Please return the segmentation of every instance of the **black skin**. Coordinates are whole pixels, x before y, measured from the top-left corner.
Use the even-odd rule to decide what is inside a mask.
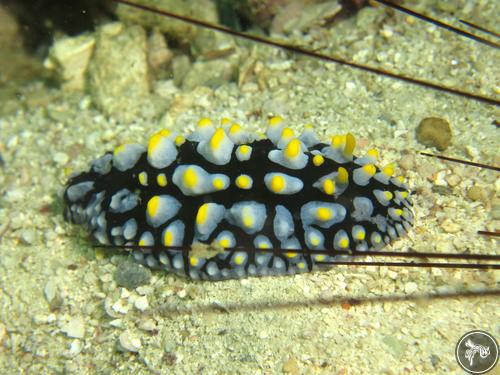
[[[388,222],[394,224],[387,211],[389,207],[402,207],[393,202],[387,208],[379,204],[372,191],[376,189],[394,191],[402,190],[391,182],[387,186],[372,178],[367,186],[358,186],[352,180],[353,170],[360,167],[352,162],[340,164],[326,157],[322,165],[318,167],[313,164],[310,151],[323,149],[329,145],[321,143],[313,147],[306,153],[309,157],[308,163],[304,169],[293,170],[271,162],[268,158],[268,153],[277,147],[268,139],[249,144],[252,148],[251,158],[247,161],[239,162],[235,155],[236,147],[233,148],[233,154],[229,163],[221,166],[215,165],[204,159],[196,150],[198,142],[187,141],[178,148],[177,159],[168,167],[158,170],[148,164],[146,151],[139,159],[134,167],[124,172],[120,171],[113,167],[107,175],[101,175],[91,170],[70,179],[67,186],[86,181],[94,181],[95,188],[82,199],[84,207],[94,194],[100,191],[106,191],[106,195],[101,207],[108,207],[112,197],[117,191],[126,188],[139,194],[140,202],[133,210],[125,213],[106,213],[108,237],[111,238],[111,228],[123,225],[125,221],[131,217],[136,218],[138,226],[136,242],[143,231],[148,230],[153,234],[156,244],[161,244],[161,233],[166,226],[173,221],[179,219],[185,223],[184,246],[188,247],[192,244],[194,236],[194,222],[198,209],[202,204],[212,202],[224,205],[227,209],[239,201],[254,201],[265,204],[267,208],[267,217],[262,231],[258,233],[267,236],[271,241],[273,248],[279,249],[280,243],[275,237],[273,231],[273,223],[276,205],[283,205],[292,213],[295,229],[295,235],[304,249],[306,248],[300,216],[300,208],[309,201],[321,201],[341,204],[347,209],[346,219],[327,230],[313,225],[324,235],[326,250],[332,250],[333,238],[336,232],[341,229],[345,230],[349,237],[349,244],[355,244],[350,230],[355,223],[350,219],[350,214],[353,210],[353,198],[360,196],[370,198],[374,206],[373,216],[380,214],[387,218]],[[229,189],[199,196],[185,196],[171,180],[177,165],[196,164],[211,174],[222,173],[230,178]],[[173,196],[181,203],[182,207],[176,216],[158,228],[151,228],[146,221],[146,204],[152,196],[165,194]],[[305,183],[301,192],[289,195],[281,195],[270,192],[264,185],[264,175],[271,172],[281,172],[298,178]],[[311,185],[316,181],[327,174],[337,171],[341,165],[349,172],[349,187],[337,198],[326,194]],[[238,247],[253,248],[253,240],[257,234],[249,235],[240,228],[230,224],[223,220],[205,243],[212,243],[219,232],[229,229],[235,236]],[[250,175],[253,180],[253,187],[249,190],[239,189],[234,183],[236,178],[242,174]],[[370,233],[377,230],[376,225],[368,221],[356,222],[365,228],[368,242]],[[161,187],[156,184],[156,176],[160,173],[164,173],[168,181],[167,186]],[[144,171],[148,174],[149,186],[145,187],[139,184],[138,175]],[[65,217],[71,222],[71,214],[67,208]],[[312,265],[311,258],[307,257],[309,270]],[[253,251],[247,264],[252,264]],[[65,203],[69,205],[65,192]],[[287,258],[283,258],[288,266]]]

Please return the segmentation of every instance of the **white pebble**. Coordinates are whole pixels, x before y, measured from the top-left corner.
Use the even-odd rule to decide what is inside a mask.
[[[53,160],[59,165],[63,165],[67,164],[69,160],[69,156],[65,153],[61,152],[56,152],[55,154],[54,152]]]
[[[148,300],[146,296],[141,296],[137,298],[134,303],[135,308],[143,312],[148,309],[149,305]]]
[[[418,285],[414,282],[410,282],[406,283],[404,288],[405,292],[405,293],[410,294],[416,292],[418,289]]]
[[[73,318],[61,328],[61,331],[65,333],[68,337],[75,338],[80,338],[80,339],[84,337],[85,328],[85,324],[83,319],[80,317],[77,317]]]
[[[128,301],[123,300],[119,300],[113,304],[112,309],[116,312],[117,312],[121,314],[126,314],[128,311],[129,310]]]
[[[139,350],[142,346],[140,339],[134,336],[129,332],[125,331],[119,337],[119,348],[123,351],[138,352]]]

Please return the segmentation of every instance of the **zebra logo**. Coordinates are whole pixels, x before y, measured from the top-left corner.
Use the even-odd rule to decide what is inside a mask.
[[[455,352],[458,364],[466,371],[471,374],[484,374],[492,370],[497,364],[499,354],[498,345],[494,337],[485,331],[476,330],[467,333],[461,337],[457,344]]]

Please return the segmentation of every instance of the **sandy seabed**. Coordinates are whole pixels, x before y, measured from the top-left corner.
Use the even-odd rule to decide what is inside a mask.
[[[281,114],[295,131],[312,122],[322,138],[351,131],[358,139],[357,155],[374,146],[381,152],[382,165],[394,162],[415,192],[416,228],[407,236],[386,249],[444,252],[498,253],[498,241],[476,234],[477,230],[498,228],[499,173],[420,157],[418,151],[429,150],[416,141],[415,129],[423,118],[434,116],[446,119],[452,126],[453,140],[445,155],[500,165],[498,129],[491,123],[500,116],[495,106],[331,64],[324,63],[259,46],[258,60],[265,67],[265,87],[251,80],[239,86],[232,81],[215,89],[200,87],[188,92],[176,90],[170,113],[157,121],[140,118],[128,125],[106,117],[93,107],[90,96],[44,88],[40,92],[53,100],[0,118],[0,150],[5,163],[0,170],[0,373],[151,374],[275,374],[461,373],[453,355],[458,339],[469,330],[482,329],[500,338],[498,296],[458,297],[456,293],[498,290],[499,271],[337,266],[331,270],[287,277],[252,278],[220,282],[197,282],[154,271],[149,283],[131,291],[117,286],[113,278],[118,264],[127,259],[126,253],[104,254],[94,249],[83,230],[63,222],[60,195],[69,173],[87,168],[92,159],[128,140],[146,142],[150,135],[166,125],[179,130],[192,127],[200,117],[229,117],[251,130],[263,130],[268,114]],[[417,21],[412,22],[402,15],[382,17],[383,8],[367,10],[303,40],[310,45],[330,46],[329,53],[497,98],[499,91],[498,51]],[[470,199],[469,188],[479,187],[480,199]],[[130,349],[119,350],[120,342]]]

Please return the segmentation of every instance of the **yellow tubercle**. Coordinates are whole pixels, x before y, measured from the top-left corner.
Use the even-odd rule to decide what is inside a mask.
[[[231,135],[235,135],[241,132],[242,130],[241,126],[239,124],[235,123],[234,124],[233,123],[229,129],[229,134]]]
[[[389,201],[393,199],[393,195],[392,192],[388,191],[385,191],[384,193],[384,197]]]
[[[363,171],[369,175],[371,177],[375,175],[376,171],[376,167],[372,164],[367,164],[362,167]]]
[[[213,187],[217,190],[222,190],[224,187],[224,182],[219,178],[214,178],[213,182],[212,183]]]
[[[232,122],[229,118],[225,117],[223,117],[220,122],[220,124],[224,126],[225,125],[227,125]]]
[[[164,237],[163,241],[165,246],[171,246],[173,242],[174,238],[173,233],[169,230],[167,230],[164,235]]]
[[[287,127],[284,127],[281,133],[281,138],[287,139],[292,138],[296,135],[295,134],[293,130]]]
[[[366,234],[364,230],[360,230],[357,234],[357,240],[362,241],[365,239]]]
[[[162,173],[162,174],[157,175],[157,184],[161,187],[165,187],[167,184],[168,183],[165,174]]]
[[[379,158],[379,154],[378,150],[375,149],[371,149],[367,151],[367,155],[376,159],[377,161]]]
[[[191,188],[195,187],[197,183],[198,179],[197,173],[196,172],[193,168],[189,167],[185,170],[185,171],[183,175],[183,183],[186,187]]]
[[[316,154],[313,158],[313,164],[316,166],[321,166],[324,162],[324,157],[322,155]]]
[[[148,176],[146,172],[144,171],[142,172],[140,172],[138,176],[139,183],[143,186],[147,186],[148,184]]]
[[[272,191],[276,193],[280,192],[284,189],[285,185],[285,181],[283,177],[279,175],[276,175],[272,177],[271,182],[271,187]]]
[[[245,209],[243,212],[242,219],[243,225],[247,228],[249,228],[253,226],[254,222],[253,214],[252,216],[251,213],[245,212]]]
[[[198,225],[202,225],[206,222],[208,214],[208,208],[209,206],[207,202],[199,207],[196,217],[196,224]]]
[[[236,186],[241,189],[250,189],[252,184],[252,180],[251,179],[248,175],[241,175],[237,177],[235,181]]]
[[[114,156],[118,155],[119,153],[124,151],[126,145],[125,144],[121,144],[123,145],[120,145],[114,149],[114,153],[113,151]]]
[[[198,121],[197,126],[199,127],[203,127],[212,125],[212,121],[208,118],[202,118]]]
[[[179,135],[175,139],[175,143],[177,147],[182,145],[185,141],[185,138],[184,137]]]
[[[242,155],[247,155],[250,151],[251,150],[250,146],[246,145],[241,145],[239,148],[240,151]]]
[[[313,246],[318,246],[320,243],[320,239],[318,237],[314,236],[311,239],[310,237],[310,241]]]
[[[139,241],[138,246],[146,246],[146,241],[142,239],[142,240]]]
[[[148,145],[148,151],[147,149],[148,154],[150,154],[154,152],[157,148],[164,137],[161,133],[162,132],[157,132],[159,133],[155,133],[149,140]]]
[[[319,207],[316,211],[316,216],[318,220],[325,221],[329,220],[333,217],[333,213],[331,209],[324,207]]]
[[[234,258],[234,262],[238,265],[241,265],[243,263],[244,259],[245,258],[241,255],[239,255]]]
[[[229,248],[230,244],[230,242],[228,238],[223,238],[219,240],[219,244],[220,246],[225,248]]]
[[[275,126],[281,123],[284,120],[279,116],[273,116],[268,120],[268,124],[271,126]]]
[[[389,166],[384,167],[382,171],[384,174],[390,177],[392,177],[394,174],[394,169],[393,167],[389,165]]]
[[[398,208],[397,209],[393,209],[395,210],[393,211],[395,215],[400,216],[402,216],[403,212],[403,210]]]
[[[299,262],[298,264],[297,262],[297,267],[300,269],[305,269],[305,263],[303,262]]]
[[[347,133],[346,136],[344,150],[344,156],[348,157],[352,157],[356,143],[355,137],[350,133]]]
[[[217,128],[219,129],[216,129],[212,136],[210,140],[210,147],[212,151],[214,151],[218,149],[223,140],[225,136],[224,130],[221,128]]]
[[[299,140],[295,138],[288,143],[283,152],[284,156],[289,159],[293,159],[297,157],[299,154],[301,150],[301,144]]]
[[[348,248],[349,244],[349,240],[346,238],[342,238],[339,242],[339,247],[343,249]]]
[[[335,135],[334,137],[333,135],[331,142],[331,146],[334,148],[340,148],[343,144],[345,140],[343,136],[339,135]]]
[[[160,200],[159,196],[154,196],[148,201],[147,206],[147,214],[151,217],[152,217],[156,216],[159,206]]]
[[[189,261],[190,261],[190,265],[193,266],[194,266],[198,265],[199,261],[200,260],[196,257],[192,256],[190,256]]]
[[[400,191],[400,194],[403,199],[406,199],[408,197],[409,193],[406,191]]]
[[[339,167],[338,169],[337,180],[340,184],[344,184],[348,183],[348,174],[347,170],[343,167]]]
[[[335,184],[333,180],[329,179],[325,179],[323,182],[323,189],[325,193],[329,195],[333,195],[335,191]]]

